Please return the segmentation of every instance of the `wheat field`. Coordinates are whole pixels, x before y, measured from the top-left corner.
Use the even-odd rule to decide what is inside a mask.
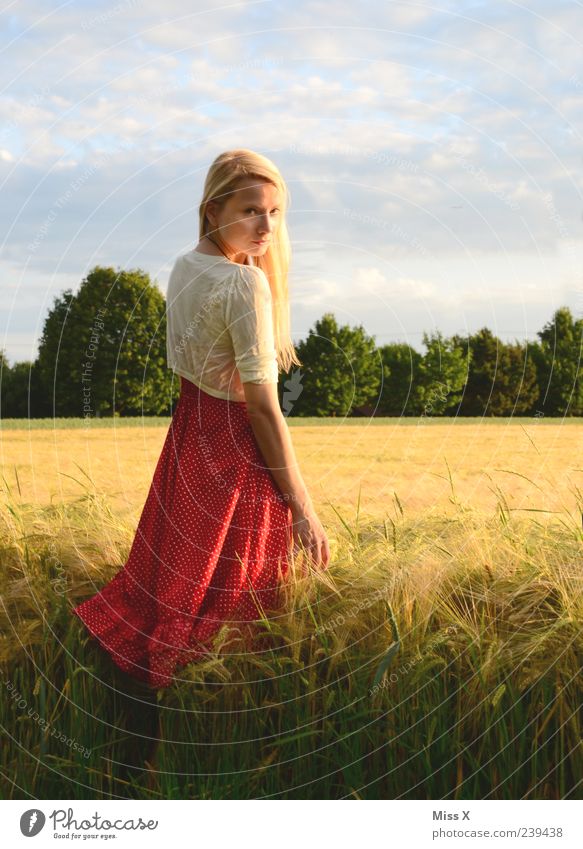
[[[395,492],[409,515],[434,509],[447,512],[456,498],[478,510],[493,511],[499,499],[499,489],[504,491],[511,511],[537,510],[575,514],[578,508],[573,494],[583,487],[583,425],[579,419],[556,420],[528,419],[375,419],[360,425],[357,420],[288,419],[300,467],[314,498],[328,521],[333,519],[333,507],[353,514],[360,493],[362,513],[381,519],[389,509]],[[106,428],[93,419],[90,427],[67,427],[67,420],[59,420],[58,426],[30,430],[6,421],[0,433],[0,454],[6,480],[17,489],[20,484],[25,499],[39,505],[76,499],[91,479],[98,491],[106,493],[113,510],[139,518],[170,420],[150,420],[144,428],[138,418],[130,427],[116,422]],[[78,473],[81,465],[87,475]]]
[[[583,767],[581,732],[581,669],[583,654],[583,544],[580,458],[583,433],[580,421],[452,421],[351,423],[309,421],[289,424],[302,471],[331,538],[333,557],[326,573],[294,567],[286,587],[286,607],[248,634],[234,625],[224,625],[208,660],[184,668],[174,686],[159,692],[152,702],[111,665],[69,611],[110,579],[125,562],[167,428],[167,421],[145,426],[2,428],[0,709],[4,737],[0,756],[1,794],[4,798],[409,798],[452,799],[581,798]],[[145,768],[142,755],[155,730],[162,742]]]

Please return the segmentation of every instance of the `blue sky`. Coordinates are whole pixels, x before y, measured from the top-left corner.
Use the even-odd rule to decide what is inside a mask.
[[[422,331],[467,332],[487,325],[504,340],[532,338],[558,307],[566,303],[578,317],[583,314],[583,8],[580,2],[359,2],[193,2],[138,0],[55,3],[23,1],[8,5],[2,17],[0,120],[2,343],[11,362],[34,358],[43,323],[55,295],[70,287],[75,291],[94,264],[146,269],[164,292],[173,260],[198,242],[197,208],[207,167],[222,149],[248,146],[275,160],[288,184],[292,201],[288,219],[293,251],[290,282],[293,337],[298,341],[325,311],[333,311],[341,323],[361,324],[382,343],[399,340],[422,350]]]

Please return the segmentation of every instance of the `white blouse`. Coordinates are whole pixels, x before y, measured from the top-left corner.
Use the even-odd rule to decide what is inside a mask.
[[[177,258],[170,274],[166,298],[167,320],[167,364],[174,372],[185,377],[210,395],[234,401],[245,401],[242,383],[278,383],[278,368],[273,327],[272,298],[268,280],[262,269],[250,263],[246,265],[234,263],[226,258],[203,254],[193,249]]]

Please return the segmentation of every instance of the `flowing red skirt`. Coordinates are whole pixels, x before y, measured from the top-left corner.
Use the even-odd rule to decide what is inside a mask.
[[[215,398],[181,376],[181,391],[126,564],[100,592],[78,605],[73,611],[121,669],[155,689],[171,685],[176,668],[205,657],[222,624],[261,619],[281,606],[282,581],[289,571],[289,555],[292,542],[291,511],[264,461],[252,431],[245,403]]]

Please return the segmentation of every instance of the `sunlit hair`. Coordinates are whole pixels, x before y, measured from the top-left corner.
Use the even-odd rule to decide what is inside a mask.
[[[290,316],[288,282],[288,273],[291,251],[285,216],[289,205],[289,192],[282,176],[276,165],[266,157],[249,149],[236,149],[226,151],[217,156],[210,167],[205,180],[202,199],[199,208],[199,238],[203,238],[208,232],[217,244],[222,244],[219,234],[214,231],[206,215],[206,205],[213,199],[220,208],[238,187],[239,181],[246,177],[257,178],[258,182],[266,181],[274,185],[279,191],[281,202],[281,214],[273,234],[273,239],[264,255],[254,258],[254,264],[261,268],[267,276],[272,294],[275,343],[279,368],[287,373],[293,364],[301,365],[290,336]]]

